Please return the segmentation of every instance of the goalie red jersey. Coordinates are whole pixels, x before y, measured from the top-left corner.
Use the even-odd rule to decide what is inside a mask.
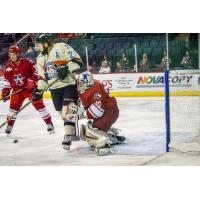
[[[117,104],[116,101],[117,100],[113,97],[110,97],[109,94],[101,83],[95,80],[94,81],[94,85],[92,86],[87,90],[82,93],[81,94],[81,91],[79,95],[83,105],[86,110],[88,119],[94,119],[102,117],[105,111]]]

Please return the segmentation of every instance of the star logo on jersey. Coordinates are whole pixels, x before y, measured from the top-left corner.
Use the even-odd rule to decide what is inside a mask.
[[[14,76],[14,80],[17,86],[20,86],[24,84],[24,76],[23,78],[21,74],[17,74]]]

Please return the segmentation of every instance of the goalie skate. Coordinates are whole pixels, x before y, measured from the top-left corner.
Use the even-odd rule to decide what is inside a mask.
[[[117,128],[112,127],[107,133],[109,140],[113,143],[111,144],[116,144],[123,143],[126,139],[127,138],[123,135],[121,130]]]

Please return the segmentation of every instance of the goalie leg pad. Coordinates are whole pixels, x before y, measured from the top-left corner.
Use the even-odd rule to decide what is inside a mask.
[[[67,118],[70,118],[70,115],[75,114],[73,115],[77,114],[78,108],[73,102],[69,103],[68,105],[64,105],[62,109],[61,115],[63,120],[65,121],[69,119]]]
[[[84,141],[86,141],[86,126],[82,124],[80,126],[80,139]]]
[[[98,130],[100,129],[94,128],[92,127],[92,123],[89,121],[86,126],[86,131],[85,136],[86,140],[91,147],[101,148],[105,147],[105,145],[109,142],[105,136],[105,132]]]

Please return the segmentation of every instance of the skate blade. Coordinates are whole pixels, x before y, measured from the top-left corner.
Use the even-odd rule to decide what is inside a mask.
[[[67,151],[71,150],[70,149],[70,145],[63,145],[63,149]]]
[[[55,134],[56,133],[53,129],[52,131],[48,131],[49,134]]]

